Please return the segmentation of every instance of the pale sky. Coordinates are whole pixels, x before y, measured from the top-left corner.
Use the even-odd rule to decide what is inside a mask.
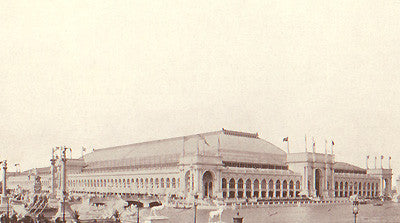
[[[315,136],[318,152],[324,152],[324,139],[335,141],[336,160],[348,162],[365,168],[365,157],[370,154],[372,167],[374,156],[385,155],[385,166],[390,155],[395,173],[394,180],[400,172],[400,136],[400,0],[381,1],[351,0],[325,1],[143,1],[0,1],[0,158],[9,160],[10,171],[15,171],[14,163],[20,163],[23,169],[49,165],[51,147],[64,145],[72,148],[74,157],[80,156],[82,146],[89,148],[100,148],[196,133],[226,129],[259,133],[261,137],[284,149],[282,138],[289,135],[292,152],[304,152],[304,135]]]

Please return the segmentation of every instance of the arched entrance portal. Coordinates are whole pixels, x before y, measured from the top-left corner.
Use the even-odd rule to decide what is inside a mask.
[[[185,185],[184,183],[185,191],[184,189],[185,195],[185,197],[189,197],[188,196],[192,190],[191,191],[192,187],[193,183],[192,183],[190,171],[187,171],[185,175],[184,181]]]
[[[321,197],[322,196],[323,186],[323,178],[322,171],[320,169],[316,169],[315,172],[315,183],[316,195],[317,197]]]
[[[210,171],[206,171],[203,175],[202,179],[203,181],[203,192],[204,198],[209,197],[207,198],[212,198],[213,194],[213,177],[211,172]]]

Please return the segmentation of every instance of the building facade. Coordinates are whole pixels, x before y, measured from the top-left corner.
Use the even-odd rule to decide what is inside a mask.
[[[357,194],[363,197],[369,197],[388,196],[391,190],[392,170],[382,168],[376,169],[365,169],[349,164],[335,161],[335,154],[308,152],[287,154],[286,152],[255,134],[222,129],[218,131],[107,148],[99,149],[85,155],[79,159],[67,159],[67,187],[70,194],[84,194],[107,195],[113,194],[128,195],[150,195],[192,198],[196,193],[201,198],[226,199],[292,199],[303,196],[327,198],[346,197]],[[33,175],[42,177],[42,191],[55,193],[60,184],[60,161],[53,159],[50,167],[31,170],[20,173],[13,173],[9,175],[8,188],[15,190],[31,190],[33,183]]]

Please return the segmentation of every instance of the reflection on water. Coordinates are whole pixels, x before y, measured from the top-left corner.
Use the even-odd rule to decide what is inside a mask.
[[[330,223],[337,222],[354,222],[354,217],[352,213],[352,206],[351,202],[346,204],[324,205],[313,205],[297,207],[270,207],[248,208],[240,209],[240,213],[244,219],[244,223],[272,222],[289,223],[305,222],[314,223],[326,222]],[[362,223],[367,222],[374,222],[378,223],[389,222],[400,222],[400,204],[396,203],[386,203],[382,206],[374,206],[371,204],[359,206],[359,214],[356,221]],[[180,209],[168,209],[161,211],[162,214],[170,217],[170,222],[173,223],[189,223],[193,222],[193,210],[189,209],[185,210]],[[231,223],[236,211],[232,209],[223,211],[222,220],[227,223]],[[207,223],[209,210],[198,210],[198,214],[197,223]]]

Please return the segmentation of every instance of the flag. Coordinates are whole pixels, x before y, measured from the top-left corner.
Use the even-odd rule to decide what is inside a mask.
[[[381,159],[385,158],[383,157],[385,156],[381,155]]]
[[[286,142],[284,141],[288,142],[288,137],[284,137],[286,138],[283,138],[283,142]]]
[[[334,141],[332,139],[332,145],[335,145]]]
[[[369,157],[371,156],[367,155],[367,159],[371,158]]]

